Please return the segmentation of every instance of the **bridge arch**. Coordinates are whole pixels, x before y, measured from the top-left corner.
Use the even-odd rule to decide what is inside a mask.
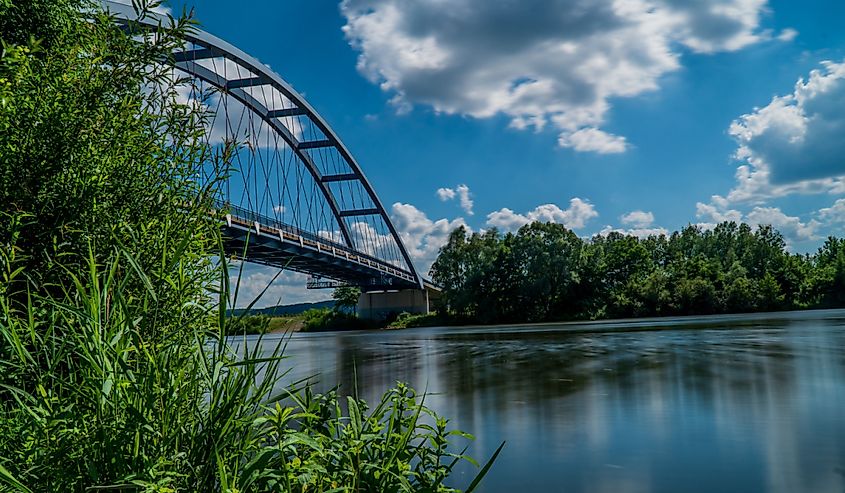
[[[234,183],[224,200],[231,211],[224,228],[231,241],[228,250],[237,255],[239,251],[253,251],[244,260],[284,267],[337,281],[373,289],[389,287],[422,287],[423,283],[402,240],[374,189],[350,151],[320,114],[277,73],[240,49],[205,31],[196,30],[185,35],[185,49],[173,54],[174,69],[196,81],[190,96],[217,106],[208,137],[211,142],[219,132],[247,143],[241,150],[247,163],[241,170],[241,183]],[[168,21],[153,14],[140,20],[131,6],[107,0],[103,5],[120,20],[153,28]],[[308,217],[304,219],[300,197],[308,197]],[[311,184],[310,191],[304,183],[308,176]],[[292,187],[297,193],[294,205]]]

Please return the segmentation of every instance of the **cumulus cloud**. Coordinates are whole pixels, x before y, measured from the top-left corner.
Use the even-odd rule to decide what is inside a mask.
[[[461,208],[469,215],[473,215],[474,202],[471,197],[471,193],[469,187],[464,184],[460,184],[455,189],[449,188],[439,188],[436,193],[439,199],[444,202],[458,198]]]
[[[761,202],[768,199],[792,194],[841,193],[845,191],[845,126],[845,63],[822,62],[822,69],[812,71],[807,79],[800,78],[791,94],[774,97],[768,105],[741,116],[731,124],[729,131],[739,144],[735,157],[742,162],[736,171],[737,184],[725,198],[731,202]]]
[[[819,216],[822,221],[832,224],[841,224],[845,223],[845,199],[837,199],[831,207],[821,209],[819,212]]]
[[[639,228],[644,228],[654,224],[654,217],[653,213],[640,210],[635,210],[620,217],[621,223],[628,225],[632,225]]]
[[[441,201],[447,201],[451,200],[455,198],[456,194],[455,190],[448,188],[439,188],[436,193],[438,197]]]
[[[235,287],[239,282],[238,296],[237,300],[233,300],[235,308],[243,308],[250,305],[254,300],[258,300],[254,306],[258,308],[307,302],[314,302],[326,300],[331,298],[331,292],[323,290],[306,290],[307,275],[291,271],[281,271],[281,269],[255,264],[243,263],[243,271],[239,271],[240,262],[233,262],[230,266],[230,284],[233,290],[233,296]],[[266,292],[262,293],[266,288]]]
[[[562,147],[572,148],[581,152],[595,152],[601,154],[606,154],[623,153],[627,147],[627,143],[625,137],[613,135],[593,127],[583,128],[571,133],[562,133],[558,140],[558,144]]]
[[[655,219],[653,213],[640,210],[636,210],[620,216],[620,221],[625,225],[630,226],[630,228],[619,228],[607,225],[597,234],[602,235],[606,235],[611,232],[617,232],[626,235],[630,235],[642,238],[646,238],[650,236],[656,236],[668,234],[666,229],[658,226],[654,226]]]
[[[426,214],[412,205],[398,202],[393,204],[391,212],[391,219],[417,268],[422,273],[427,273],[438,254],[441,247],[447,242],[449,234],[455,229],[461,226],[468,227],[463,218],[430,220]]]
[[[729,221],[738,222],[742,222],[742,214],[740,211],[732,209],[727,209],[723,199],[716,197],[713,199],[720,205],[716,205],[712,203],[708,204],[700,202],[696,204],[697,213],[696,214],[698,218],[713,223],[719,223]]]
[[[755,207],[747,216],[747,222],[753,225],[770,225],[782,233],[783,233],[787,240],[804,241],[818,239],[816,231],[819,226],[818,221],[814,220],[803,222],[797,217],[785,215],[779,208],[773,207]]]
[[[467,0],[343,0],[340,11],[346,18],[345,33],[351,45],[360,52],[357,70],[388,93],[399,111],[408,111],[416,104],[429,106],[438,112],[484,118],[502,114],[510,118],[512,128],[541,130],[549,124],[560,132],[559,145],[581,151],[617,153],[627,149],[626,139],[601,130],[613,98],[631,97],[657,89],[660,77],[679,68],[682,50],[705,53],[737,50],[772,36],[759,26],[767,0],[531,0],[513,1]],[[782,37],[794,36],[785,31]]]
[[[818,233],[821,223],[817,220],[802,221],[800,217],[787,215],[780,208],[756,206],[744,215],[740,210],[727,208],[730,203],[722,198],[717,198],[714,204],[697,203],[697,217],[703,221],[697,225],[705,229],[711,229],[720,223],[725,221],[744,222],[753,226],[770,225],[782,233],[786,239],[788,243],[802,242],[818,239]],[[842,205],[845,211],[845,200]]]
[[[633,236],[640,238],[646,238],[653,236],[668,235],[668,230],[661,227],[637,227],[628,229],[622,228],[615,228],[608,225],[603,228],[598,234],[602,236],[605,236],[612,232],[617,232],[624,235]]]
[[[525,225],[536,221],[557,223],[562,224],[571,229],[582,229],[589,220],[599,216],[593,204],[576,197],[571,199],[569,208],[564,210],[554,204],[543,204],[524,214],[519,214],[508,208],[504,208],[488,214],[486,225],[505,231],[514,231]]]

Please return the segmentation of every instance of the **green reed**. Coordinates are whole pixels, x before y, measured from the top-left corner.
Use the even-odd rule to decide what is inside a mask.
[[[28,295],[25,303],[5,292],[0,298],[0,470],[0,483],[9,491],[214,491],[369,492],[453,491],[446,482],[457,462],[474,460],[454,450],[453,440],[472,437],[448,427],[448,421],[424,406],[424,398],[400,383],[371,408],[360,399],[348,398],[342,403],[336,391],[317,396],[305,385],[279,386],[285,375],[282,340],[269,357],[262,354],[260,341],[234,349],[225,334],[235,321],[226,316],[230,290],[225,262],[217,268],[220,281],[214,291],[215,302],[187,298],[179,306],[157,300],[156,284],[166,283],[168,292],[190,291],[190,277],[174,261],[168,277],[157,271],[154,283],[126,250],[116,250],[105,263],[98,265],[91,254],[85,272],[67,272],[72,284],[62,287],[62,296]],[[27,274],[15,267],[16,261],[6,251],[0,264],[5,282]],[[489,461],[465,491],[472,491],[489,468]]]

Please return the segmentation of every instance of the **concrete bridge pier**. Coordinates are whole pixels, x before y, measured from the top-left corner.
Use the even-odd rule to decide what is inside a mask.
[[[415,314],[424,314],[433,311],[441,296],[441,291],[436,287],[426,282],[423,289],[409,289],[385,291],[363,292],[358,300],[357,313],[360,318],[371,320],[383,320],[404,312]]]

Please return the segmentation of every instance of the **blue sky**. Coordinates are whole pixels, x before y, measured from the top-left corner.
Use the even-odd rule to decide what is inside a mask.
[[[845,93],[845,3],[836,1],[694,0],[438,0],[254,1],[237,5],[217,0],[204,0],[196,5],[196,15],[204,29],[247,51],[282,75],[326,118],[360,162],[420,266],[427,269],[449,229],[463,223],[474,231],[495,226],[509,231],[532,219],[560,221],[584,237],[614,228],[642,235],[699,223],[704,227],[725,219],[775,224],[795,251],[813,251],[828,234],[840,235],[845,221]],[[328,293],[294,293],[279,285],[287,302],[324,297]],[[286,286],[301,279],[286,275]]]

